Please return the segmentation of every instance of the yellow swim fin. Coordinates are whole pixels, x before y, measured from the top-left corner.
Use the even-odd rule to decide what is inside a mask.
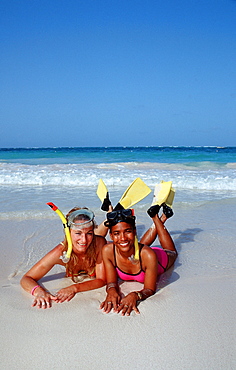
[[[108,191],[106,186],[102,179],[100,179],[98,185],[97,190],[97,194],[99,198],[101,201],[102,202],[103,202],[107,195]]]
[[[173,189],[172,186],[169,194],[165,202],[167,206],[168,205],[169,207],[173,207],[172,206],[174,200],[175,194],[175,189]]]
[[[109,209],[109,207],[111,204],[109,197],[109,194],[106,186],[102,179],[100,179],[98,185],[97,190],[97,194],[102,203],[101,209],[107,212]]]
[[[115,209],[123,208],[126,209],[131,207],[146,197],[151,191],[151,190],[140,178],[136,178],[125,191],[120,200],[116,206]]]
[[[152,205],[161,205],[161,204],[166,202],[170,194],[172,185],[172,181],[168,181],[168,182],[161,181],[161,183],[155,186],[153,202],[152,201]],[[171,198],[170,196],[170,200],[171,202]],[[174,195],[173,196],[174,198]],[[172,200],[173,202],[173,199]]]

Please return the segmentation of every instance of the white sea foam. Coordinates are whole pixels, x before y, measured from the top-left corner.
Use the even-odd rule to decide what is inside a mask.
[[[194,163],[194,165],[155,163],[141,163],[131,162],[129,163],[111,163],[107,164],[103,163],[97,164],[65,164],[41,165],[32,165],[0,163],[0,185],[17,186],[37,186],[70,187],[96,187],[101,177],[109,187],[124,186],[128,186],[136,177],[140,177],[151,187],[153,187],[162,180],[167,181],[172,180],[174,188],[187,189],[211,190],[218,191],[225,190],[236,191],[236,170],[233,164],[222,165],[209,163]]]

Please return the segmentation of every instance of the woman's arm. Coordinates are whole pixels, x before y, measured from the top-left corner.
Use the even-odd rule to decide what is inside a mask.
[[[122,313],[122,315],[130,315],[133,309],[136,313],[140,313],[137,307],[138,302],[146,299],[155,293],[156,288],[157,274],[158,263],[157,258],[155,253],[152,249],[145,245],[142,249],[141,254],[142,262],[142,266],[145,272],[144,288],[139,291],[132,292],[125,296],[121,301],[117,311]]]
[[[62,264],[60,257],[62,253],[62,245],[60,244],[53,249],[53,250],[48,253],[29,270],[22,278],[20,282],[21,285],[24,290],[32,294],[35,298],[33,302],[32,306],[36,306],[39,308],[46,308],[51,307],[51,300],[57,301],[57,298],[52,295],[39,285],[38,281],[50,271],[55,264]]]
[[[99,277],[98,278],[97,274],[95,279],[86,281],[79,283],[74,284],[65,288],[63,288],[57,292],[56,297],[57,298],[57,302],[61,303],[66,302],[64,301],[69,302],[77,293],[92,290],[97,289],[105,285],[105,275],[103,278]]]
[[[104,264],[102,258],[102,248],[106,241],[103,237],[97,236],[96,237],[97,256],[96,263],[95,271],[96,275],[96,278],[92,280],[85,281],[80,283],[74,284],[68,287],[64,288],[57,292],[56,296],[59,303],[61,303],[65,301],[70,301],[74,296],[76,294],[80,292],[97,289],[105,285],[106,283],[106,278]]]
[[[110,312],[112,308],[116,311],[117,311],[121,298],[118,285],[117,279],[117,275],[116,270],[114,264],[113,247],[113,243],[107,243],[103,248],[102,252],[102,256],[105,268],[106,275],[107,281],[107,289],[106,287],[107,295],[105,301],[101,304],[100,308],[104,310],[106,313]]]

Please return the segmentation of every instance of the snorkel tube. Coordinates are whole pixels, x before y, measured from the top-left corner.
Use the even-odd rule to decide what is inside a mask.
[[[47,203],[47,205],[49,205],[52,209],[52,210],[56,212],[60,218],[63,224],[64,230],[68,245],[68,247],[67,251],[64,251],[62,256],[59,258],[62,259],[63,263],[67,263],[69,262],[72,251],[72,242],[70,232],[70,230],[68,226],[67,221],[65,217],[62,212],[58,209],[58,207],[51,202]]]
[[[132,257],[131,260],[132,261],[135,263],[135,261],[139,261],[139,244],[138,239],[136,234],[135,237],[134,243],[135,251],[134,255],[130,256]],[[134,209],[132,209],[132,215],[135,216]]]
[[[139,259],[139,246],[137,236],[135,236],[134,247],[135,245],[135,252],[134,259],[138,261]]]

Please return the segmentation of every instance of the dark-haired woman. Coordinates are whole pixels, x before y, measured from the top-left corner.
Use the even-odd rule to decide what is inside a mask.
[[[148,213],[152,218],[155,225],[154,235],[158,235],[161,247],[150,247],[138,242],[139,255],[139,259],[134,259],[135,251],[135,240],[136,236],[135,217],[130,209],[113,211],[107,214],[107,220],[105,224],[109,229],[112,242],[107,244],[103,247],[102,254],[106,272],[107,286],[106,288],[107,294],[106,300],[101,304],[101,308],[107,313],[113,309],[117,313],[121,312],[122,315],[130,315],[132,310],[139,314],[137,306],[138,302],[144,300],[154,294],[156,290],[157,277],[168,269],[174,262],[177,257],[177,252],[173,241],[162,220],[158,217],[159,206],[154,206],[149,209]],[[119,288],[118,282],[118,278],[125,280],[131,280],[140,282],[144,284],[143,290],[131,292],[122,298]],[[149,237],[148,243],[152,244]],[[147,234],[145,238],[147,241]]]

